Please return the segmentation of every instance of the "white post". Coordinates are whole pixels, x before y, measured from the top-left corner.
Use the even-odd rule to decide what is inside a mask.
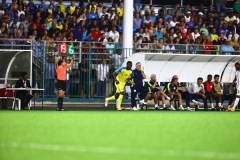
[[[133,0],[126,0],[128,1],[124,1],[124,8],[123,31],[123,47],[124,59],[132,55],[133,41]]]

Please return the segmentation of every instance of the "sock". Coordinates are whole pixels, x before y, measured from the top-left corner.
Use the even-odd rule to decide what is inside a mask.
[[[58,97],[58,108],[61,109],[62,108],[63,98],[64,97]]]
[[[118,100],[117,101],[118,103],[117,108],[121,108],[122,98],[123,100],[123,96],[124,95],[120,94]]]
[[[222,108],[222,107],[221,103],[218,103],[218,107],[221,108]]]
[[[211,102],[211,107],[214,108],[213,102],[212,104]]]
[[[182,104],[181,106],[180,104],[180,108],[183,108]]]
[[[115,100],[115,95],[106,99],[109,101],[112,100]]]
[[[239,102],[239,98],[236,98],[234,103],[233,108],[235,109]]]
[[[163,104],[163,108],[167,107],[166,106],[166,104]]]
[[[157,103],[156,105],[155,103],[155,108],[158,107]]]

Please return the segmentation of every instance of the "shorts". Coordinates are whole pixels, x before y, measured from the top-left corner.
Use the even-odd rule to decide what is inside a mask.
[[[125,85],[126,84],[119,81],[119,84],[116,84],[115,82],[116,92],[117,93],[125,92],[124,91]]]
[[[66,91],[66,81],[61,80],[57,80],[57,84],[58,90],[61,90]]]

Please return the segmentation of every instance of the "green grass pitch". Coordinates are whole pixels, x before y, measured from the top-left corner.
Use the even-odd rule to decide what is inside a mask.
[[[166,160],[204,160],[208,159],[215,160],[240,160],[240,112],[228,113],[230,112],[202,112],[140,111],[136,112],[130,111],[124,111],[120,112],[114,111],[68,111],[64,112],[50,111],[6,111],[0,110],[0,159],[3,160],[109,160],[125,160],[129,159],[134,160],[147,160],[151,159]]]

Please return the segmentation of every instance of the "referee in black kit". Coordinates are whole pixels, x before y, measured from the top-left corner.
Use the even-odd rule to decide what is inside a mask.
[[[139,96],[140,100],[143,100],[145,97],[145,89],[143,85],[143,79],[147,78],[146,77],[146,76],[142,69],[141,68],[141,63],[139,62],[136,63],[136,67],[133,71],[133,80],[131,88],[131,100],[132,110],[138,110],[140,109],[136,107],[136,101],[135,99],[137,94],[140,93]]]

